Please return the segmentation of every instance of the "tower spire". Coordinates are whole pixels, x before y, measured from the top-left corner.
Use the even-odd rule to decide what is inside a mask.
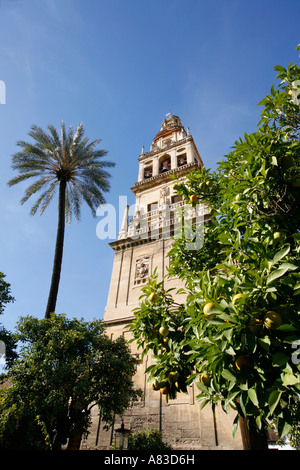
[[[125,239],[127,238],[128,230],[128,222],[129,206],[127,205],[124,211],[123,219],[122,222],[121,229],[118,235],[118,240]]]

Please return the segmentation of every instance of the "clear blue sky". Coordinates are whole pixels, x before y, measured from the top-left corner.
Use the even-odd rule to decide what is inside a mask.
[[[16,140],[25,140],[32,123],[44,128],[51,123],[58,127],[62,118],[68,126],[83,122],[89,139],[102,138],[101,146],[109,152],[108,158],[117,164],[112,171],[111,190],[106,201],[117,206],[119,195],[127,195],[130,205],[134,200],[130,188],[137,180],[138,167],[137,160],[143,144],[147,151],[165,116],[170,110],[181,118],[185,127],[189,127],[206,167],[214,169],[240,135],[255,130],[261,112],[257,104],[269,91],[276,76],[272,66],[279,64],[286,66],[290,61],[297,62],[296,46],[300,41],[300,0],[205,0],[0,0],[0,79],[6,84],[6,104],[0,104],[0,268],[6,275],[17,302],[8,306],[0,321],[11,331],[20,316],[31,315],[42,318],[45,310],[52,269],[57,219],[57,200],[52,201],[52,206],[42,215],[29,216],[32,200],[21,206],[19,202],[27,184],[9,188],[6,183],[14,174],[11,169],[11,156],[17,150]],[[102,318],[107,298],[113,260],[113,251],[106,240],[99,240],[96,235],[97,222],[86,207],[82,211],[82,222],[73,221],[67,230],[57,313],[65,312],[68,317]]]

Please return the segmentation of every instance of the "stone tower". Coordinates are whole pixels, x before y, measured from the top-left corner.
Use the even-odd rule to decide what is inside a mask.
[[[176,233],[176,227],[182,219],[178,218],[176,209],[184,206],[183,202],[173,189],[174,182],[169,175],[176,175],[183,179],[191,170],[203,167],[203,163],[189,130],[184,128],[179,117],[168,114],[164,120],[159,131],[154,138],[149,152],[145,152],[143,147],[139,159],[138,180],[131,189],[136,199],[133,214],[129,214],[129,207],[125,211],[123,221],[117,240],[109,243],[115,253],[107,304],[104,314],[107,335],[114,339],[120,335],[124,335],[126,339],[130,339],[130,332],[125,328],[133,319],[133,309],[138,306],[141,289],[156,266],[160,281],[167,272],[168,260],[166,256],[172,244],[172,238]],[[144,393],[143,399],[124,415],[124,424],[134,432],[143,428],[156,428],[162,432],[163,440],[171,445],[173,449],[242,449],[242,444],[240,436],[233,439],[231,430],[233,417],[225,414],[222,410],[218,410],[213,414],[211,409],[207,407],[200,411],[200,405],[194,401],[198,390],[190,386],[187,394],[179,393],[175,400],[166,401],[159,392],[152,390],[144,371],[150,365],[151,358],[147,357],[139,363],[135,381],[137,388],[141,388]],[[80,446],[84,449],[109,449],[112,442],[114,430],[103,431],[103,425],[96,414],[92,419],[91,431],[87,439]],[[204,222],[210,219],[205,206],[198,206],[197,213],[193,209],[188,216],[197,222],[197,216]],[[181,287],[179,279],[165,280],[165,288]],[[132,352],[140,357],[141,353],[132,343]],[[116,420],[115,427],[119,427],[121,420]],[[181,294],[180,303],[184,300]]]

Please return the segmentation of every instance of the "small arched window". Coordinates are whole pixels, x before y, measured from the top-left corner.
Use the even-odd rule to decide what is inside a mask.
[[[146,167],[144,170],[144,179],[151,178],[152,176],[152,166],[148,166],[150,167]]]
[[[161,161],[160,166],[160,173],[163,173],[170,170],[171,168],[171,160],[169,156],[167,156]]]
[[[185,153],[180,155],[177,158],[177,166],[179,167],[187,164],[187,157]]]

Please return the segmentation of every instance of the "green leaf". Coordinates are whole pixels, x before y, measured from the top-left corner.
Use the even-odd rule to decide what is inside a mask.
[[[272,292],[277,292],[277,288],[273,287],[270,287],[266,289],[266,291],[267,293]]]
[[[186,290],[184,288],[180,288],[177,290],[177,294],[186,294]]]
[[[266,284],[268,284],[272,282],[276,279],[284,275],[288,269],[288,267],[282,269],[281,268],[274,271],[270,274],[267,278]]]
[[[280,65],[276,65],[275,67],[274,65],[274,69],[275,71],[284,72],[286,73],[286,69],[284,67]]]
[[[283,385],[285,386],[289,386],[294,385],[298,383],[299,383],[299,377],[295,376],[294,374],[288,373],[284,375],[283,380]]]
[[[247,340],[247,344],[251,352],[254,353],[256,349],[257,346],[256,337],[254,334],[250,333],[246,335]]]
[[[274,84],[272,84],[271,89],[271,93],[274,97],[275,95],[275,89]]]
[[[282,352],[278,352],[274,354],[272,358],[272,362],[274,366],[280,366],[280,367],[286,364],[289,360],[289,356]]]
[[[230,404],[230,402],[234,401],[235,397],[239,395],[240,391],[238,390],[236,391],[234,391],[230,393],[229,394],[226,399],[226,405]]]
[[[288,324],[284,324],[282,325],[281,326],[277,328],[277,330],[286,331],[298,331],[300,330],[292,325]]]
[[[294,290],[299,289],[300,289],[300,281],[298,281],[294,287]]]
[[[263,160],[263,164],[260,171],[261,171],[262,174],[265,179],[266,173],[266,168],[265,170],[266,162],[267,161]]]
[[[256,270],[250,269],[246,272],[249,276],[258,277],[259,277],[260,274]]]
[[[204,400],[202,399],[207,395],[201,394],[199,394],[198,396],[197,394],[196,401],[200,401],[201,399],[203,400],[202,403],[200,405],[200,410],[202,410],[208,403],[209,405],[210,400],[208,399]]]
[[[291,263],[285,262],[287,263],[283,263],[280,267],[280,269],[293,270],[298,269],[298,266],[295,265]]]
[[[230,315],[227,314],[222,312],[223,313],[219,315],[219,318],[226,321],[230,321],[232,319]]]
[[[273,413],[279,402],[282,394],[282,391],[278,390],[275,390],[271,392],[268,399],[268,403],[270,411],[270,414],[274,414]]]
[[[253,404],[257,407],[259,406],[259,404],[256,392],[254,388],[250,388],[248,391],[248,395]]]
[[[283,420],[280,420],[278,426],[278,430],[279,438],[283,438],[285,436],[291,431],[292,427],[289,423]]]
[[[236,354],[235,350],[231,347],[233,346],[229,346],[229,348],[225,349],[225,352],[230,355],[233,356],[237,355]]]
[[[197,388],[206,394],[207,394],[208,390],[206,386],[203,384],[201,383],[203,382],[196,382],[196,384]]]
[[[241,408],[242,412],[244,416],[247,416],[247,414],[244,402],[244,395],[243,392],[240,396],[240,400],[239,404]]]
[[[265,336],[261,338],[258,338],[258,341],[262,348],[266,350],[267,351],[269,351],[269,346],[270,348],[271,341],[269,337],[270,336]]]
[[[255,422],[256,420],[256,424],[259,430],[260,429],[262,428],[262,422],[261,415],[259,415],[257,416]]]
[[[286,246],[278,252],[276,253],[273,259],[273,263],[275,264],[277,262],[289,253],[290,249],[290,246]]]
[[[233,381],[235,382],[236,381],[236,377],[227,369],[223,369],[222,373],[221,374],[223,378],[232,382]]]
[[[234,420],[232,430],[233,437],[237,436],[236,435],[237,429],[238,431],[239,418],[240,418],[239,414],[237,414]]]
[[[282,265],[276,270],[271,273],[268,277],[266,283],[268,284],[279,277],[283,276],[288,270],[294,270],[298,268],[297,266],[291,263],[285,262],[287,263],[282,263]]]

